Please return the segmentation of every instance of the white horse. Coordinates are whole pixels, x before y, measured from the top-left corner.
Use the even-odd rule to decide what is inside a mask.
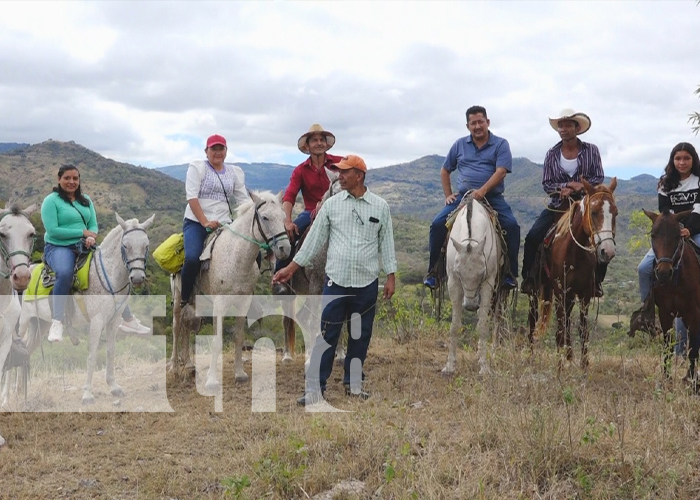
[[[15,292],[21,292],[25,290],[29,282],[30,276],[29,266],[35,238],[35,229],[28,218],[39,208],[36,204],[30,206],[21,211],[17,205],[13,205],[0,211],[0,286],[0,316],[2,320],[2,326],[0,330],[0,378],[5,374],[7,360],[12,348],[14,330],[20,315],[21,307]],[[5,444],[5,439],[0,435],[0,447]],[[6,393],[2,403],[6,404]],[[10,380],[6,380],[6,387]]]
[[[224,303],[227,296],[237,295],[237,310],[248,311],[260,273],[256,260],[261,249],[271,249],[277,259],[286,259],[290,255],[291,246],[284,228],[285,213],[282,209],[282,193],[275,195],[269,192],[250,192],[251,200],[238,207],[236,220],[225,226],[214,245],[208,270],[201,273],[196,286],[194,297],[200,292]],[[201,322],[195,315],[195,308],[190,305],[180,307],[180,273],[171,280],[173,299],[173,347],[170,367],[176,376],[189,375],[195,370],[190,355],[190,331],[198,331]],[[218,359],[221,352],[223,318],[217,314],[215,325],[215,337],[212,347],[212,356],[205,387],[211,392],[219,388]],[[242,351],[245,316],[235,317],[234,335],[235,351],[234,369],[236,382],[244,382],[249,379],[243,368]],[[214,311],[222,309],[214,305]]]
[[[326,266],[328,245],[326,244],[316,255],[309,266],[300,270],[294,274],[289,284],[295,295],[320,296],[323,291],[326,275]],[[295,354],[296,332],[293,302],[284,299],[282,305],[284,313],[283,323],[285,334],[285,344],[283,353],[282,362],[291,362]],[[342,190],[338,181],[340,174],[326,168],[326,173],[330,181],[330,185],[323,198],[321,203]],[[306,362],[308,363],[317,335],[305,339]],[[341,363],[346,358],[343,344],[339,341],[336,350],[336,362]],[[312,323],[320,328],[320,318],[308,318],[307,323]],[[302,313],[314,314],[307,310],[302,308]]]
[[[79,314],[77,307],[72,317],[72,324],[77,326],[89,321],[89,353],[87,361],[87,378],[82,398],[82,404],[92,404],[95,400],[92,391],[92,377],[94,372],[101,333],[105,330],[107,343],[106,360],[106,381],[110,388],[111,394],[115,396],[124,396],[126,392],[115,382],[114,371],[115,333],[121,319],[121,313],[126,306],[132,285],[140,286],[146,280],[145,265],[148,254],[149,240],[146,229],[152,225],[155,214],[141,224],[136,218],[125,221],[115,212],[118,225],[110,231],[94,253],[89,272],[89,284],[86,290],[73,293],[81,296],[85,312]],[[51,311],[48,299],[29,300],[23,301],[20,319],[19,333],[25,340],[30,353],[36,348],[47,334],[51,323]]]
[[[455,373],[456,349],[456,339],[462,325],[462,308],[472,311],[478,310],[478,319],[476,329],[479,335],[478,346],[478,356],[481,374],[486,374],[490,372],[487,354],[487,342],[490,329],[490,319],[495,308],[494,294],[499,283],[499,274],[504,256],[501,239],[486,208],[469,195],[466,204],[457,215],[450,236],[447,252],[446,264],[448,279],[448,289],[452,307],[452,318],[449,336],[449,348],[447,362],[441,373],[448,375]]]

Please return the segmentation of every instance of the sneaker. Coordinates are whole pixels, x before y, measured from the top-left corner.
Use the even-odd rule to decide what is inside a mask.
[[[141,335],[145,335],[150,333],[151,329],[141,324],[139,320],[134,316],[132,316],[131,320],[127,321],[122,319],[122,321],[119,326],[120,330],[127,333],[133,333]]]
[[[370,397],[369,393],[361,389],[354,391],[351,388],[350,384],[344,384],[345,395],[349,397],[361,399],[366,400]]]
[[[49,331],[48,340],[50,342],[58,342],[62,341],[63,337],[63,325],[61,321],[57,320],[53,320]]]
[[[437,281],[435,277],[436,276],[428,275],[424,280],[423,282],[424,286],[429,287],[427,288],[433,289],[437,288]]]
[[[299,398],[297,400],[297,406],[308,406],[319,403],[324,400],[323,393],[314,391],[315,392],[307,392]]]
[[[503,280],[501,284],[501,287],[508,290],[512,290],[517,288],[517,282],[512,276],[508,275]]]

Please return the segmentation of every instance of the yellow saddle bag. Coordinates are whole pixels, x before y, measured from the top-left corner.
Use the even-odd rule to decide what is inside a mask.
[[[184,249],[184,237],[183,233],[176,233],[167,238],[162,244],[157,247],[153,254],[154,259],[161,268],[168,272],[174,274],[180,271],[184,263],[185,256]]]

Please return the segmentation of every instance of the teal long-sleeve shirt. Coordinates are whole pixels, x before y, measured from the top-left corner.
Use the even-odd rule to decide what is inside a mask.
[[[61,199],[57,193],[53,192],[44,199],[41,209],[41,216],[45,229],[44,241],[57,246],[68,246],[76,243],[82,238],[84,229],[97,233],[98,227],[94,206],[89,197],[85,196],[91,204],[87,207],[75,202],[71,204]]]

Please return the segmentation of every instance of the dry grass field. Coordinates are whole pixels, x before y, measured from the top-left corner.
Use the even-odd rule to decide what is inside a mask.
[[[520,337],[506,341],[493,350],[494,376],[479,378],[473,334],[466,332],[456,375],[447,379],[439,374],[446,357],[443,325],[399,342],[382,327],[372,341],[366,368],[371,399],[361,402],[343,396],[340,367],[335,368],[327,395],[328,402],[346,413],[312,413],[294,405],[303,387],[303,355],[288,365],[277,364],[277,412],[251,413],[251,384],[234,384],[230,353],[225,360],[223,412],[215,412],[213,398],[199,395],[193,384],[178,383],[157,372],[162,360],[144,361],[141,370],[152,379],[151,390],[165,384],[172,413],[142,412],[149,388],[133,390],[129,381],[135,368],[117,371],[127,395],[119,399],[109,395],[102,370],[95,374],[94,391],[100,405],[112,406],[112,412],[47,412],[67,399],[79,401],[84,374],[35,369],[26,406],[36,412],[4,412],[0,417],[0,431],[8,443],[0,452],[0,499],[195,499],[199,498],[286,499],[326,498],[433,499],[697,499],[700,495],[699,451],[700,401],[682,382],[686,362],[675,362],[670,381],[661,376],[659,343],[645,338],[628,339],[622,332],[597,331],[591,340],[591,368],[585,373],[576,363],[560,365],[551,339],[542,339],[531,353]],[[358,492],[316,496],[343,482],[355,480]],[[13,398],[12,405],[25,404]]]

